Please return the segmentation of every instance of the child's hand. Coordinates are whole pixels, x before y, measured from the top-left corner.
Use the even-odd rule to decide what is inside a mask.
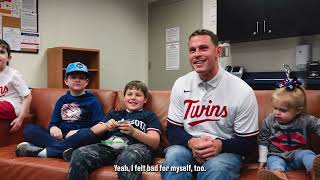
[[[54,126],[50,128],[50,132],[51,136],[52,136],[58,139],[63,139],[63,137],[61,129],[55,126]]]
[[[65,138],[67,138],[71,136],[76,133],[77,133],[78,130],[72,130],[68,132]]]
[[[16,132],[17,131],[21,128],[23,120],[23,119],[18,117],[14,119],[10,124],[10,126],[12,126],[9,132],[12,133]]]
[[[111,119],[105,123],[107,130],[110,131],[117,127],[118,125],[118,123],[113,119]]]
[[[130,122],[126,121],[119,123],[118,124],[118,128],[120,131],[121,132],[131,136],[133,135],[136,129],[136,128],[133,127]]]
[[[258,169],[264,169],[265,163],[266,162],[260,162],[259,165]]]

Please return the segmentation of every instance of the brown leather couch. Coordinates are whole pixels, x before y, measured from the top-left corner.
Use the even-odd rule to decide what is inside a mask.
[[[42,180],[46,178],[58,180],[66,179],[69,163],[61,159],[50,158],[16,157],[15,152],[16,144],[22,141],[22,131],[12,134],[7,133],[9,122],[0,122],[1,139],[6,139],[5,143],[0,144],[0,172],[2,180],[23,180]],[[47,127],[49,123],[51,113],[57,99],[67,91],[64,89],[32,89],[32,100],[30,112],[35,117],[27,119],[24,125],[31,122],[35,123],[43,127]],[[165,131],[167,114],[170,95],[170,91],[150,91],[151,95],[145,107],[157,114],[161,122],[161,143],[158,155],[155,159],[154,166],[161,164],[163,161],[163,150],[168,144]],[[123,96],[122,91],[104,90],[93,90],[103,106],[105,114],[109,112],[113,109],[119,110],[125,108],[122,102]],[[260,125],[266,115],[272,111],[270,102],[271,90],[260,90],[255,91],[259,107],[259,123]],[[247,158],[241,171],[241,180],[257,179],[257,151]],[[307,90],[308,106],[309,112],[315,116],[320,117],[320,90]],[[111,180],[117,178],[112,166],[106,166],[94,171],[91,175],[91,179],[106,179]],[[289,179],[293,179],[300,180],[309,179],[304,170],[289,172]],[[320,152],[319,137],[311,133],[310,147],[318,153]],[[151,180],[161,179],[160,172],[144,172],[142,179],[153,179]]]

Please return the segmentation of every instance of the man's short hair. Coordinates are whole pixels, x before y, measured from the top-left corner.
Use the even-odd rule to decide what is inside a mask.
[[[206,35],[210,36],[212,43],[216,46],[218,46],[218,39],[217,35],[212,32],[212,31],[205,29],[199,29],[195,31],[189,36],[189,42],[191,38],[195,36],[202,35]]]

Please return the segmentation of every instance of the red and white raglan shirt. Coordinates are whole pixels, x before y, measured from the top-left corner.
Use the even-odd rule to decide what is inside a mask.
[[[208,136],[221,139],[224,152],[232,152],[240,154],[245,154],[249,151],[255,149],[256,141],[256,137],[258,133],[258,107],[254,91],[241,79],[225,71],[220,66],[217,75],[212,79],[206,82],[200,79],[199,75],[193,71],[177,79],[172,89],[168,117],[168,127],[167,127],[169,143],[187,146],[188,140],[193,137],[204,137]]]
[[[21,73],[14,69],[8,66],[1,72],[0,73],[0,102],[5,101],[9,102],[14,108],[14,109],[16,116],[18,116],[20,112],[22,101],[22,97],[24,97],[30,94],[31,92],[28,87],[26,83],[23,79]]]

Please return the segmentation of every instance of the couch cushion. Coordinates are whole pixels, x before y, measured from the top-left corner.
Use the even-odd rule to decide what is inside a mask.
[[[69,162],[67,162],[61,159],[53,158],[48,158],[26,157],[16,157],[15,152],[16,145],[13,145],[0,148],[0,169],[1,179],[4,180],[20,179],[27,180],[42,180],[46,178],[50,179],[61,180],[67,179],[66,178],[69,166]],[[114,170],[113,166],[107,166],[100,168],[93,172],[90,177],[91,180],[106,180],[104,179],[113,180],[117,180],[117,175]],[[161,180],[161,175],[157,172],[144,172],[142,178],[143,179]],[[161,163],[163,159],[157,159],[157,164]]]
[[[17,131],[13,133],[9,133],[9,131],[11,128],[10,123],[12,122],[8,120],[0,120],[0,147],[6,146],[12,144],[17,144],[17,143],[22,141],[23,139],[23,129],[25,126],[33,121],[35,117],[33,114],[28,114],[24,119],[21,128]]]
[[[100,102],[104,111],[104,114],[106,114],[113,110],[115,108],[115,104],[116,92],[112,90],[105,90],[93,89],[95,90],[91,90],[96,96]]]
[[[41,180],[45,178],[58,180],[62,180],[66,179],[67,174],[69,166],[69,163],[61,159],[53,158],[46,158],[24,157],[17,157],[14,153],[16,145],[13,145],[0,148],[0,169],[1,179],[4,180],[20,179],[27,180]],[[90,180],[117,180],[117,176],[114,170],[113,166],[105,166],[94,171],[90,176]],[[258,164],[246,164],[242,167],[241,171],[241,175],[239,180],[253,180],[258,179],[256,175],[258,171]],[[309,179],[304,170],[299,170],[297,171],[290,171],[288,174],[290,179],[305,180]],[[152,179],[153,180],[161,180],[160,172],[143,172],[142,180]],[[153,166],[158,166],[163,163],[164,158],[156,158]]]
[[[18,179],[31,180],[41,180],[45,178],[56,179],[66,179],[66,175],[68,167],[68,163],[60,159],[50,158],[46,158],[24,157],[16,157],[15,152],[16,145],[13,145],[0,148],[0,169],[1,179],[6,180]]]
[[[32,100],[30,108],[30,111],[36,115],[36,124],[40,125],[42,127],[47,128],[51,118],[51,114],[56,102],[60,96],[61,96],[67,92],[67,89],[61,89],[47,88],[43,88],[37,89],[39,88],[36,88],[32,89]]]
[[[320,117],[320,108],[319,104],[320,100],[320,91],[318,90],[306,90],[307,98],[307,108],[309,113],[317,117]]]

